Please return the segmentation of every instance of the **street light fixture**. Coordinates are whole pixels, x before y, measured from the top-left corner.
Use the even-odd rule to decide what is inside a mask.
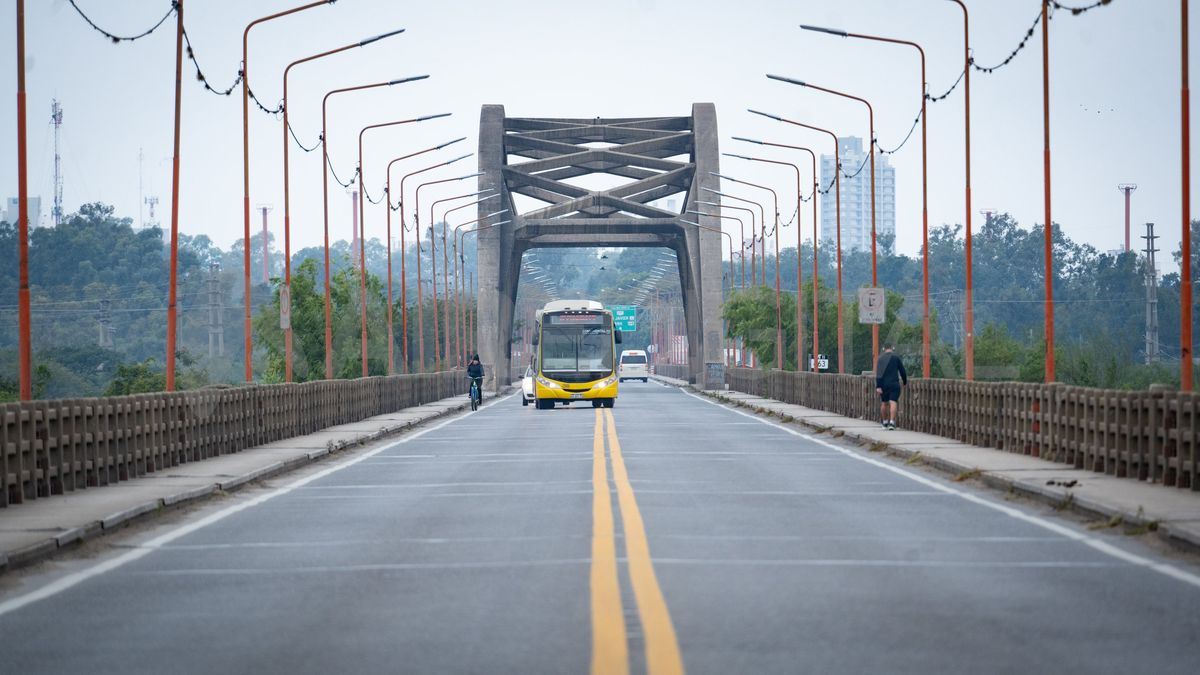
[[[779,223],[778,196],[775,190],[769,187],[734,178],[713,172],[708,172],[712,175],[737,183],[769,191],[772,195],[774,206],[774,225],[772,231],[775,237],[776,257],[775,261],[776,323],[776,363],[779,368],[783,369],[783,346],[781,296],[781,283],[779,259]],[[765,221],[763,227],[763,281],[765,287],[766,245]]]
[[[840,154],[838,138],[835,133],[827,129],[796,121],[749,108],[748,112],[804,128],[823,133],[830,137],[833,144],[835,200],[837,292],[838,367],[840,375],[845,373],[842,270],[841,221],[840,177],[841,173]],[[794,146],[736,137],[736,140],[778,147],[795,148]],[[816,206],[814,202],[814,221]]]
[[[399,209],[401,216],[401,230],[400,235],[401,261],[402,331],[404,338],[402,345],[403,372],[407,374],[409,366],[407,324],[406,251],[403,199],[403,189],[396,207],[391,207],[391,175],[392,167],[399,162],[423,154],[439,150],[466,139],[460,137],[447,142],[393,159],[388,164],[385,172],[386,178],[386,186],[385,191],[388,195],[388,202],[386,206],[389,245],[388,286],[388,298],[389,360],[393,362],[392,369],[394,373],[393,346],[394,342],[392,312],[393,301],[391,281],[392,277],[390,249],[391,235],[391,214],[393,210]],[[440,165],[421,170],[430,170]]]
[[[707,215],[716,218],[728,220],[733,220],[738,221],[741,235],[741,246],[744,246],[744,220],[735,216],[727,216],[719,214],[707,214],[693,209],[686,212],[697,215]],[[743,259],[741,266],[741,283],[740,288],[745,289],[745,268]],[[698,201],[698,205],[721,207],[723,205],[713,202]],[[732,267],[733,261],[733,251],[731,246],[730,257],[730,264]],[[730,207],[734,209],[739,207]]]
[[[360,130],[358,138],[359,148],[359,182],[362,187],[363,197],[359,202],[360,208],[360,242],[365,242],[365,172],[363,158],[363,139],[366,131],[381,128],[409,123],[415,123],[448,116],[452,113],[441,113],[410,119],[369,125]],[[392,244],[390,232],[390,214],[391,210],[387,195],[386,180],[384,194],[386,212],[388,217],[387,283],[388,362],[387,375],[394,374],[394,338],[392,324],[392,273],[391,262]],[[360,260],[363,266],[365,279],[365,248],[360,251]],[[327,339],[331,339],[331,334],[327,334]],[[327,342],[327,355],[330,351]],[[327,371],[331,364],[327,362]],[[328,280],[328,269],[325,276]]]
[[[284,288],[280,298],[281,312],[285,310],[288,318],[288,325],[284,328],[285,374],[285,382],[293,381],[293,332],[290,320],[290,308],[291,304],[290,291],[291,271],[290,248],[290,196],[289,173],[289,139],[290,129],[288,121],[288,79],[291,69],[298,65],[316,60],[358,47],[362,47],[386,38],[403,33],[403,28],[300,59],[292,62],[283,71],[283,132],[284,234],[284,263],[285,271]]]
[[[758,284],[756,271],[757,257],[757,245],[758,237],[755,233],[755,224],[752,210],[743,207],[721,204],[725,208],[731,208],[748,211],[751,216],[751,235],[749,248],[751,252],[751,285]],[[704,187],[700,189],[722,198],[730,199],[758,207],[763,230],[765,231],[765,210],[762,203]]]
[[[423,319],[421,279],[421,259],[419,213],[419,208],[415,208],[413,213],[417,252],[417,282],[418,329],[419,359],[418,372],[424,372],[423,329]],[[446,166],[470,157],[474,153],[468,153],[458,157],[411,172],[402,177],[400,183],[400,197],[399,201],[401,218],[402,236],[402,248],[403,246],[403,231],[408,230],[405,223],[404,194],[404,185],[408,178],[442,167]],[[407,343],[407,330],[406,317],[407,311],[406,280],[402,278],[402,293],[404,304],[402,311],[403,332]]]
[[[441,362],[438,305],[438,294],[436,282],[437,273],[436,256],[436,237],[434,229],[434,215],[432,205],[429,225],[430,233],[430,246],[432,274],[433,312],[434,344],[434,363],[435,371],[440,368]],[[418,285],[420,285],[421,271],[419,212],[419,198],[421,189],[427,186],[449,183],[481,176],[482,172],[450,178],[430,181],[418,185],[415,191],[414,208],[414,222],[417,232],[418,260]],[[418,299],[418,320],[419,326],[423,315],[423,307]],[[423,344],[423,331],[419,341]],[[448,352],[444,358],[450,358]]]
[[[929,310],[929,255],[928,232],[927,108],[926,60],[924,51],[919,44],[911,41],[806,25],[800,25],[803,30],[815,31],[850,38],[908,46],[917,50],[920,60],[920,98],[921,104],[920,119],[922,134],[922,320],[922,376],[928,379],[931,375],[930,319]]]
[[[777,75],[767,74],[767,78],[823,92],[862,103],[867,107],[869,120],[869,150],[871,194],[871,255],[872,287],[878,287],[877,268],[876,210],[876,181],[875,160],[876,148],[873,107],[867,99],[843,92],[816,85],[792,78]],[[879,353],[879,324],[872,324],[872,359]]]
[[[796,186],[797,200],[796,204],[797,232],[797,300],[796,315],[798,340],[796,347],[797,371],[803,371],[803,351],[804,347],[801,293],[802,284],[801,244],[802,236],[801,217],[802,197],[801,174],[798,166],[789,162],[739,155],[730,155],[747,160],[787,166],[793,168],[796,178]],[[817,362],[819,351],[819,315],[818,292],[819,280],[818,257],[818,225],[816,196],[819,188],[818,184],[815,152],[809,148],[800,146],[785,146],[791,149],[807,152],[811,159],[813,182],[812,202],[813,206],[813,286],[812,301],[813,333],[812,340],[813,344],[812,371],[818,373]],[[738,140],[764,145],[762,141],[733,137]],[[778,236],[776,243],[778,261]],[[777,262],[777,279],[779,265]]]
[[[244,265],[244,377],[246,382],[251,382],[253,378],[252,365],[251,287],[250,276],[250,177],[249,126],[249,87],[248,38],[250,29],[259,24],[322,5],[333,4],[334,0],[320,0],[260,18],[250,22],[244,29],[242,42],[243,52],[241,80],[243,111],[243,135],[244,241],[243,261]],[[18,70],[23,78],[24,68]]]

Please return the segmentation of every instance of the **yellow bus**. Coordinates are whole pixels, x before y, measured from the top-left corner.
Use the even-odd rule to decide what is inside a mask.
[[[621,342],[620,332],[614,329],[612,313],[595,300],[560,300],[547,303],[535,316],[533,367],[536,404],[538,409],[552,409],[556,402],[565,405],[578,401],[590,401],[593,407],[614,407],[619,383],[615,370],[616,345]]]

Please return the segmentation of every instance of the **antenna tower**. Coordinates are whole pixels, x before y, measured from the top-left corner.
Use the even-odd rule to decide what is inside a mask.
[[[1130,196],[1132,192],[1137,189],[1137,185],[1130,183],[1122,183],[1117,186],[1118,190],[1124,192],[1125,198],[1125,244],[1124,251],[1130,252]]]
[[[63,213],[62,205],[63,197],[63,182],[61,168],[60,141],[60,131],[63,119],[63,110],[57,99],[52,99],[51,121],[54,128],[54,187],[52,215],[55,226],[59,226]]]
[[[159,224],[155,217],[155,208],[159,201],[159,197],[151,195],[143,200],[148,206],[148,219],[146,227],[149,228],[157,227]]]
[[[1154,223],[1146,223],[1147,234],[1141,237],[1146,240],[1146,246],[1143,250],[1146,256],[1145,286],[1146,290],[1146,322],[1144,362],[1148,364],[1158,359],[1158,326],[1157,293],[1158,288],[1155,255],[1158,250],[1154,245],[1158,236],[1154,234]]]

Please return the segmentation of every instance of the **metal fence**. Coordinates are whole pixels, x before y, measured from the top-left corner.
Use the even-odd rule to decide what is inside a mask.
[[[125,480],[185,463],[226,454],[464,393],[462,371],[447,372],[288,384],[258,385],[98,398],[35,401],[0,404],[0,506]]]
[[[1200,394],[1155,387],[1148,391],[1105,390],[1063,385],[1004,382],[972,382],[944,379],[910,379],[900,407],[899,421],[904,428],[983,446],[1042,458],[1109,475],[1159,482],[1163,485],[1200,490]],[[733,390],[862,419],[877,419],[880,410],[872,376],[864,376],[727,368],[726,383]]]

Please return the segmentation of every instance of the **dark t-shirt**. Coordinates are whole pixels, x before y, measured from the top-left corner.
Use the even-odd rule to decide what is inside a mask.
[[[878,357],[875,370],[876,376],[876,387],[881,389],[899,387],[901,380],[907,385],[907,374],[901,359],[895,352],[884,352]]]

